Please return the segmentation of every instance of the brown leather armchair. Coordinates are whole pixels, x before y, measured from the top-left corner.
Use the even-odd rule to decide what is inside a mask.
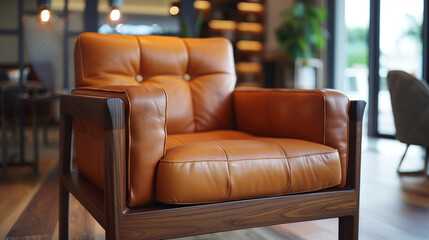
[[[76,89],[72,93],[61,98],[60,239],[68,238],[69,192],[74,195],[106,231],[106,239],[151,239],[168,238],[318,219],[339,217],[339,239],[358,239],[361,122],[365,102],[350,101],[342,93],[331,90],[298,90],[234,89],[236,78],[231,44],[225,39],[185,39],[157,36],[126,36],[86,33],[79,36],[75,48]],[[76,170],[71,167],[72,127],[75,135]]]

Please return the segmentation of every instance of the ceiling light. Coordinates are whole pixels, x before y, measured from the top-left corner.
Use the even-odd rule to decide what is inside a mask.
[[[109,14],[109,17],[111,21],[116,22],[120,19],[121,15],[121,14],[120,10],[116,8],[112,8]]]
[[[44,24],[50,21],[51,19],[51,9],[50,11],[51,5],[51,0],[38,0],[37,3],[37,5],[39,9],[39,19],[42,24]]]
[[[170,10],[169,8],[169,13],[173,16],[175,16],[179,14],[181,10],[180,7],[180,2],[173,2],[171,5]]]
[[[51,14],[49,9],[43,9],[40,13],[40,19],[41,23],[47,23],[51,18]]]

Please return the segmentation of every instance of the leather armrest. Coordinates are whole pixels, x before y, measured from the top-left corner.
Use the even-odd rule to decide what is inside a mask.
[[[340,187],[345,187],[348,151],[349,131],[349,100],[345,95],[337,91],[331,90],[299,90],[277,89],[273,90],[265,89],[237,89],[234,93],[234,101],[236,125],[237,129],[244,132],[259,136],[301,139],[326,145],[337,149],[340,153],[342,173],[343,178]]]
[[[166,133],[166,94],[163,89],[145,86],[124,86],[113,85],[109,86],[83,87],[72,91],[73,95],[120,98],[124,102],[125,126],[125,150],[127,162],[127,198],[129,207],[144,205],[154,202],[154,185],[156,168],[158,161],[165,155]],[[104,190],[104,129],[100,125],[81,119],[74,119],[75,135],[76,157],[79,172],[87,178],[95,185]]]

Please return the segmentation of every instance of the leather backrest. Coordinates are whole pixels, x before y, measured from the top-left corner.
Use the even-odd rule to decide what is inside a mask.
[[[76,88],[87,86],[122,85],[144,85],[162,88],[166,90],[168,96],[167,109],[168,118],[167,131],[171,134],[175,134],[225,129],[233,128],[232,111],[232,93],[234,89],[236,80],[232,47],[228,40],[220,38],[196,39],[183,39],[175,37],[115,35],[91,33],[85,33],[80,35],[76,43],[75,52],[75,62]]]

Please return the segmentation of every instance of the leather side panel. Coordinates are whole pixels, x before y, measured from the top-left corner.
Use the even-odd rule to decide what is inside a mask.
[[[96,124],[79,118],[73,119],[74,129],[74,139],[76,158],[77,168],[79,173],[84,176],[98,188],[104,191],[104,143],[105,145],[104,136],[104,130],[102,126]]]
[[[331,90],[320,90],[325,94],[326,118],[325,144],[329,146],[335,147],[338,151],[341,159],[341,164],[342,180],[338,187],[342,188],[345,186],[346,182],[348,152],[349,150],[349,116],[348,114],[350,105],[347,97],[343,94],[337,91]]]
[[[347,162],[348,154],[348,129],[349,121],[348,117],[349,101],[347,97],[341,93],[333,90],[269,90],[247,89],[241,89],[234,92],[234,102],[237,130],[250,133],[258,136],[288,138],[292,138],[305,140],[326,145],[338,150],[341,160],[341,166],[342,180],[338,187],[344,187],[346,179]]]

